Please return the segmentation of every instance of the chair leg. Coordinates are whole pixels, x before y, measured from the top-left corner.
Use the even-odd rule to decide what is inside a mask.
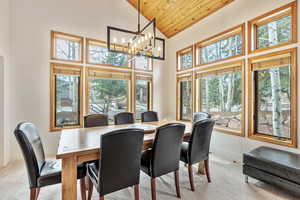
[[[30,200],[37,200],[37,188],[33,188],[31,189],[30,190]]]
[[[181,198],[180,190],[179,183],[179,171],[177,171],[179,170],[175,171],[175,182],[177,197],[180,198]]]
[[[40,188],[37,188],[36,191],[36,200],[37,200],[40,192]]]
[[[138,184],[134,186],[135,200],[139,200],[140,199],[139,196],[140,198],[139,191],[139,184]]]
[[[104,200],[104,196],[100,196],[99,200]]]
[[[153,178],[151,180],[151,188],[152,200],[156,200],[156,180],[157,179]]]
[[[204,161],[205,169],[206,174],[208,182],[210,183],[211,181],[210,175],[209,164],[209,160],[208,159]]]
[[[195,191],[194,183],[193,176],[193,170],[192,165],[189,165],[188,167],[189,177],[191,189],[193,191]]]
[[[80,179],[80,184],[81,196],[82,200],[86,200],[86,180],[87,179],[84,178]]]
[[[88,200],[91,200],[93,191],[93,184],[91,180],[90,179],[89,177],[88,179]],[[101,197],[100,198],[101,200]],[[103,198],[104,200],[104,197]]]

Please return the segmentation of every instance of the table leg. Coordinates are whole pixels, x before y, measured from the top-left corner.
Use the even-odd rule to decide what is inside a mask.
[[[71,157],[71,158],[62,159],[62,200],[77,200],[77,161],[75,157]]]
[[[205,171],[204,162],[203,161],[199,163],[198,166],[198,174],[205,175]]]

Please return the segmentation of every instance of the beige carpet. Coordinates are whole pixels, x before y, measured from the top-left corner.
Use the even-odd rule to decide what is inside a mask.
[[[180,184],[182,199],[187,200],[252,200],[256,199],[267,200],[295,200],[300,198],[294,197],[287,192],[253,179],[249,178],[249,184],[245,184],[241,166],[239,163],[234,163],[222,160],[212,156],[211,163],[210,162],[211,169],[212,183],[208,184],[205,176],[199,175],[194,175],[196,190],[195,192],[190,191],[190,189],[187,169],[181,164],[180,175]],[[10,164],[5,168],[0,169],[0,200],[24,200],[29,199],[29,193],[27,175],[23,162],[15,162]],[[157,179],[157,200],[177,200],[176,196],[174,178],[174,174],[169,174]],[[61,195],[60,189],[60,185],[45,187],[41,189],[39,200],[59,200]],[[151,199],[150,182],[150,178],[141,172],[141,181],[140,185],[141,199],[146,200]],[[123,200],[134,199],[132,188],[129,188],[106,196],[106,200]],[[98,194],[94,189],[93,199],[98,199]],[[77,196],[80,196],[79,191]]]

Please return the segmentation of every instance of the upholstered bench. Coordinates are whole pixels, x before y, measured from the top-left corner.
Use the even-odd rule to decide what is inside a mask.
[[[259,147],[248,153],[244,153],[243,158],[243,172],[245,176],[245,180],[248,184],[248,176],[252,177],[259,180],[275,185],[288,190],[295,194],[300,195],[300,155],[293,153],[281,150],[271,148],[267,147]]]

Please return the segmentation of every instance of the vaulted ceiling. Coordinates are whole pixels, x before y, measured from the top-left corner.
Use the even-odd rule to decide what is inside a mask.
[[[157,27],[165,36],[169,38],[184,30],[190,26],[201,20],[232,2],[235,0],[141,0],[141,14],[149,20],[156,18],[157,23]],[[138,0],[127,0],[131,5],[137,8]]]

